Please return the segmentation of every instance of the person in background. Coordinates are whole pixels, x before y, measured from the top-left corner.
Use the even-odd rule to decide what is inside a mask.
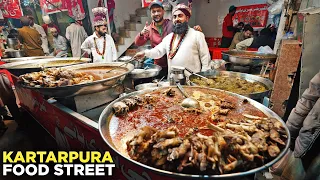
[[[23,46],[23,49],[27,57],[28,56],[44,56],[44,54],[43,50],[41,46],[42,44],[41,35],[34,29],[30,28],[30,21],[28,17],[26,16],[22,16],[20,19],[21,23],[23,27],[19,29],[18,30],[19,34],[18,38],[21,44],[22,42]]]
[[[47,35],[48,42],[50,47],[49,48],[50,52],[53,51],[53,37],[50,31],[50,28],[54,28],[57,29],[58,33],[60,34],[61,31],[60,30],[55,24],[53,24],[49,16],[47,15],[48,16],[43,16],[43,20],[45,24],[42,25],[42,26],[44,30]]]
[[[229,7],[229,12],[224,19],[222,29],[222,34],[223,34],[221,42],[221,48],[229,48],[230,44],[231,45],[236,28],[233,25],[232,17],[235,15],[236,11],[236,7],[232,5],[232,6]]]
[[[49,55],[50,51],[49,53],[48,41],[47,36],[42,26],[38,25],[39,24],[34,23],[34,17],[30,15],[26,17],[28,17],[29,18],[30,22],[30,27],[38,31],[38,32],[41,36],[42,44],[41,46],[43,50],[46,55]]]
[[[235,33],[240,32],[242,32],[245,25],[243,22],[239,22],[236,28],[235,29]]]
[[[107,8],[103,7],[98,7],[93,9],[92,10],[92,11],[95,17],[94,16],[93,25],[95,30],[93,34],[94,35],[89,36],[81,45],[81,49],[87,52],[88,53],[92,53],[93,57],[93,62],[111,62],[117,60],[118,57],[116,48],[113,40],[111,36],[107,34],[107,23],[105,19],[106,19]]]
[[[146,57],[148,57],[156,59],[162,57],[167,53],[168,65],[170,71],[172,66],[178,66],[188,68],[194,72],[206,71],[206,70],[210,69],[209,61],[210,63],[210,56],[208,47],[203,33],[189,27],[188,22],[191,16],[191,9],[187,6],[183,4],[179,4],[173,9],[172,13],[174,26],[173,28],[173,32],[166,36],[162,41],[162,42],[152,49],[143,51],[136,54],[135,57],[139,59]]]
[[[276,29],[274,24],[269,24],[267,27],[269,30],[270,28],[272,39],[276,40],[277,33],[277,29]]]
[[[163,38],[167,36],[168,34],[172,33],[173,25],[172,21],[168,19],[164,19],[164,13],[165,13],[163,5],[160,1],[156,0],[149,5],[149,8],[151,13],[152,23],[149,25],[147,21],[146,24],[143,30],[136,36],[135,41],[135,45],[140,46],[142,46],[146,44],[149,39],[150,41],[152,49],[162,42]],[[158,76],[158,78],[160,78],[164,76],[167,76],[168,72],[167,56],[165,54],[164,56],[156,59],[154,59],[154,64],[158,65],[162,67],[162,69]],[[194,29],[198,31],[202,31],[200,26],[195,26]]]
[[[248,24],[244,26],[244,30],[241,32],[237,32],[235,35],[229,48],[231,50],[236,48],[236,44],[237,44],[242,41],[246,39],[251,38],[251,37],[253,33],[253,28]]]
[[[68,51],[67,53],[68,47],[67,42],[65,38],[58,33],[57,29],[53,28],[50,28],[51,33],[53,36],[53,45],[54,51],[50,54],[56,57],[67,57]]]
[[[262,46],[268,46],[272,49],[274,48],[275,40],[272,39],[271,33],[270,29],[266,28],[265,28],[260,31],[260,35],[257,37],[249,38],[245,40],[240,42],[236,45],[236,49],[239,50],[244,50],[248,48],[258,48]]]
[[[85,40],[88,36],[83,26],[79,25],[73,18],[70,18],[69,21],[70,25],[66,28],[66,37],[70,42],[72,52],[72,56],[75,57],[80,57],[81,55],[81,45]]]
[[[315,157],[320,156],[320,150],[319,146],[320,140],[320,71],[310,81],[308,89],[305,90],[297,103],[295,108],[291,112],[286,123],[289,130],[291,136],[291,140],[290,149],[293,151],[291,159],[289,162],[284,162],[285,166],[281,175],[281,179],[299,180],[305,178],[306,172],[315,170],[309,169],[311,164]],[[316,167],[315,163],[312,168]],[[319,169],[319,163],[317,168]],[[315,173],[314,171],[309,173]],[[317,172],[319,177],[319,171],[318,172]]]

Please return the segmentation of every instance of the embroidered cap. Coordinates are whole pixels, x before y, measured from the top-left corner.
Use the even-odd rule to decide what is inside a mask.
[[[95,7],[97,8],[93,8],[92,11],[94,15],[93,26],[99,26],[104,25],[108,22],[106,20],[107,8],[103,7]]]
[[[172,12],[172,15],[177,11],[179,10],[183,12],[186,16],[191,17],[192,13],[190,8],[184,4],[177,4],[179,5],[175,6]]]

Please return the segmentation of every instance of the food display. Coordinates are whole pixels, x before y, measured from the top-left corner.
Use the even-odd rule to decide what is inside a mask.
[[[288,136],[287,131],[282,122],[273,117],[269,117],[263,112],[250,103],[247,99],[242,99],[235,95],[232,95],[223,91],[199,87],[185,87],[186,92],[200,103],[200,109],[188,108],[181,107],[181,103],[184,97],[176,87],[167,87],[151,91],[147,93],[128,96],[112,104],[113,113],[107,116],[108,137],[117,151],[126,157],[142,163],[149,166],[173,172],[177,172],[186,174],[211,175],[225,174],[248,171],[263,166],[278,157],[288,144]]]
[[[30,73],[19,76],[19,80],[25,84],[26,85],[32,87],[58,87],[74,85],[79,84],[90,83],[99,80],[109,78],[113,76],[119,75],[125,72],[125,70],[121,69],[114,70],[108,73],[103,72],[107,70],[106,69],[92,68],[83,68],[79,70],[72,70],[56,68],[51,68],[43,71]]]
[[[244,79],[238,77],[220,76],[216,76],[218,77],[208,79],[196,78],[192,79],[191,81],[196,84],[202,86],[213,88],[215,88],[239,94],[248,94],[264,92],[268,90],[263,83],[257,82],[250,82]]]

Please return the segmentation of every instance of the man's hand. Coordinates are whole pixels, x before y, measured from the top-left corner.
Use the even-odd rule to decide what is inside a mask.
[[[149,34],[148,26],[149,27],[148,22],[147,21],[144,28],[140,33],[140,36],[145,36]]]
[[[134,56],[135,59],[140,60],[144,58],[145,56],[145,52],[143,51],[139,52]]]
[[[200,26],[198,25],[197,25],[193,27],[196,31],[198,31],[202,32],[202,30]]]

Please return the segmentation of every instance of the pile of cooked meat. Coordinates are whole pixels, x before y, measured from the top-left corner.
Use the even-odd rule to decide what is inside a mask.
[[[262,83],[258,82],[250,82],[244,79],[232,77],[217,76],[219,77],[217,77],[206,80],[200,78],[196,78],[192,79],[192,82],[201,86],[220,89],[223,90],[228,91],[239,94],[243,94],[243,95],[247,94],[263,92],[267,90],[267,88]]]
[[[43,71],[38,72],[34,72],[22,75],[19,78],[25,85],[33,87],[58,87],[72,85],[86,83],[92,82],[95,80],[93,76],[87,73],[73,71],[71,70],[64,70],[56,68],[50,68],[52,69],[47,69]]]
[[[143,127],[132,139],[127,142],[127,150],[130,157],[139,162],[161,169],[178,172],[201,174],[222,174],[245,171],[259,167],[269,162],[279,155],[281,151],[285,146],[287,137],[285,129],[277,119],[271,118],[265,118],[244,114],[246,118],[242,121],[236,122],[229,120],[215,124],[208,122],[207,128],[212,130],[212,135],[208,136],[201,134],[197,128],[190,128],[188,133],[183,137],[179,137],[179,130],[173,126],[164,131],[160,131],[152,127],[148,126]]]

